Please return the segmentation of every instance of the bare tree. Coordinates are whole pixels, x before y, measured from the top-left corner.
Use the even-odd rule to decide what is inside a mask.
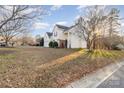
[[[15,37],[21,34],[22,33],[26,32],[28,30],[24,27],[23,22],[20,21],[22,20],[14,20],[16,21],[11,21],[7,22],[7,24],[2,27],[0,31],[0,36],[3,37],[4,40],[6,44],[6,46],[8,46],[8,42]]]
[[[101,32],[102,25],[104,21],[106,18],[107,17],[103,16],[104,12],[104,8],[101,8],[101,6],[91,6],[93,7],[89,7],[85,10],[87,11],[85,16],[80,18],[78,21],[78,26],[79,30],[82,34],[87,43],[87,48],[91,51],[93,50],[95,41],[97,37],[98,37]]]
[[[118,34],[120,29],[119,30],[121,23],[120,25],[119,18],[120,20],[119,16],[119,12],[120,12],[118,9],[112,8],[109,14],[107,15],[109,16],[108,21],[108,27],[109,27],[108,31],[109,41],[108,39],[109,43],[109,49],[111,49],[113,44],[113,40],[114,42],[113,37],[114,37],[116,37],[114,36]],[[116,39],[117,38],[115,38],[115,39]],[[118,38],[118,40],[119,40],[119,39]]]
[[[112,35],[117,32],[117,30],[119,23],[118,18],[119,20],[119,11],[116,9],[110,9],[110,12],[106,12],[106,8],[102,6],[90,6],[92,7],[87,7],[86,11],[86,15],[85,15],[80,18],[79,19],[77,24],[78,26],[78,30],[81,34],[82,32],[82,35],[86,41],[87,43],[87,48],[91,51],[96,48],[97,45],[99,49],[100,46],[102,41],[104,40],[100,39],[103,38],[107,37],[107,34]],[[101,42],[99,43],[97,43],[96,44],[96,40],[99,41],[97,40],[102,40],[98,42]],[[109,38],[111,37],[110,35]],[[101,48],[103,48],[102,46]]]
[[[1,11],[0,15],[1,19],[0,17],[0,29],[6,24],[10,21],[22,19],[21,20],[23,19],[26,20],[32,19],[31,20],[36,17],[39,17],[40,19],[41,15],[45,14],[42,8],[43,7],[35,6],[21,5],[16,5],[10,6],[12,5],[8,6],[0,6],[0,13]]]
[[[46,14],[45,13],[42,8],[41,6],[26,6],[28,5],[24,6],[25,5],[21,6],[14,5],[12,6],[0,6],[0,13],[1,11],[0,16],[0,36],[2,36],[6,43],[6,46],[8,46],[8,42],[14,37],[18,35],[27,31],[29,31],[30,28],[29,27],[33,20],[40,18],[42,18],[42,15]]]
[[[26,33],[22,34],[19,38],[19,42],[20,42],[22,46],[29,45],[34,45],[36,43],[34,38],[28,33],[24,34]]]

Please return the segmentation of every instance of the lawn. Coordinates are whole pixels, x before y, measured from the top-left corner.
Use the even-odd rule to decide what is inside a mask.
[[[81,50],[73,49],[58,49],[48,48],[28,47],[26,48],[1,48],[0,51],[0,87],[63,87],[70,83],[71,82],[80,78],[83,76],[87,75],[87,74],[97,70],[98,69],[111,63],[117,62],[118,61],[123,60],[124,52],[122,51],[111,51],[99,50],[95,50],[92,52],[88,53],[85,49]]]
[[[70,54],[76,51],[77,50],[67,49],[61,49],[43,48],[39,48],[31,47],[29,48],[0,48],[0,87],[35,87],[32,85],[35,81],[35,78],[40,75],[38,75],[37,71],[41,72],[42,74],[42,70],[40,68],[38,71],[37,67],[38,66],[42,64],[49,63],[53,60],[55,60],[62,57]]]

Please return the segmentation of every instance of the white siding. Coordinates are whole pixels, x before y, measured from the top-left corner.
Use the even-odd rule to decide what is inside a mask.
[[[55,26],[53,30],[53,40],[57,41],[58,40],[66,40],[67,39],[67,35],[65,34],[64,33],[63,29],[61,29],[56,26]],[[56,33],[56,37],[55,35]]]
[[[86,48],[86,44],[85,40],[82,40],[84,39],[80,37],[76,34],[75,34],[77,29],[76,28],[75,26],[69,30],[68,33],[68,43],[67,47],[70,48]]]
[[[47,34],[45,34],[44,39],[44,45],[45,47],[49,47],[49,42],[55,40],[53,41],[57,41],[59,45],[59,42],[60,44],[59,40],[67,40],[67,48],[86,48],[86,43],[84,39],[79,37],[76,33],[75,35],[77,28],[76,30],[76,26],[73,26],[71,29],[67,30],[67,33],[64,33],[63,29],[61,29],[56,26],[55,26],[52,33],[53,33],[51,38],[49,38]]]
[[[51,40],[47,34],[45,34],[44,39],[44,47],[49,47],[49,43]]]
[[[86,48],[87,46],[87,44],[85,40],[82,40],[81,43],[82,48]]]

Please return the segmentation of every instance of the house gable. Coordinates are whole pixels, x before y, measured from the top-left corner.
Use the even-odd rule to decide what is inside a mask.
[[[60,25],[55,25],[53,31],[53,39],[56,40],[63,40],[67,39],[67,35],[64,34],[64,30],[65,32],[67,28],[68,30],[68,27]]]
[[[52,41],[52,33],[48,32],[46,32],[44,36],[44,45],[45,47],[49,47],[49,42]]]
[[[75,26],[70,27],[70,30],[69,28],[67,32],[68,34],[68,48],[86,48],[86,42],[83,37],[79,36],[82,35],[77,31],[78,29],[77,30],[77,25],[73,25]]]

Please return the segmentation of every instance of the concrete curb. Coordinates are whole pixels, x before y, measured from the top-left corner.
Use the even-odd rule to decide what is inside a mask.
[[[99,70],[92,73],[84,77],[79,80],[75,81],[65,87],[68,88],[96,88],[97,87],[104,81],[109,77],[115,72],[123,65],[124,65],[124,62],[117,62],[119,63],[114,63],[104,67],[101,69],[99,69]]]

